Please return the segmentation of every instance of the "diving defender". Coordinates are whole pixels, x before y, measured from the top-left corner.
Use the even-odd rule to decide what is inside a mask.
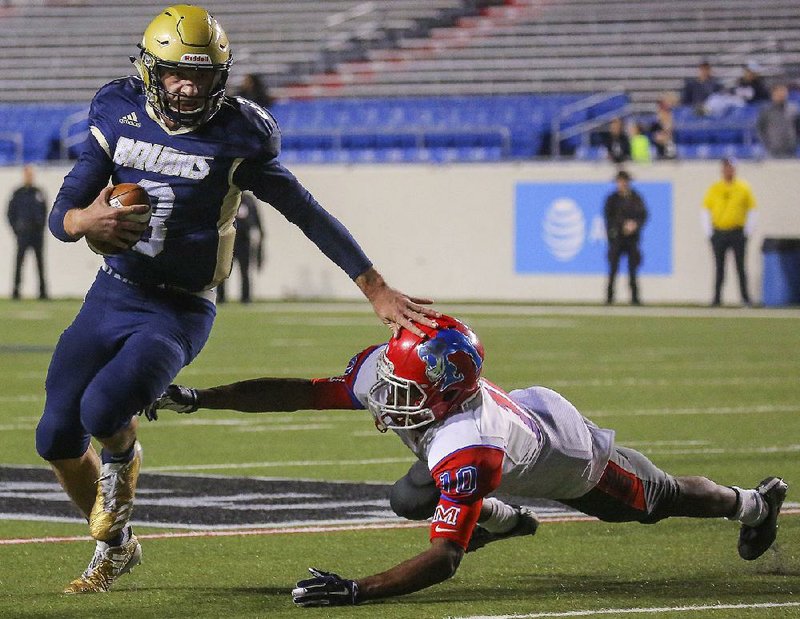
[[[159,407],[187,414],[203,408],[258,412],[316,409],[369,409],[379,430],[392,430],[417,458],[406,475],[393,485],[389,502],[396,515],[415,520],[430,519],[430,544],[425,551],[381,573],[353,580],[310,567],[311,577],[298,582],[291,595],[299,606],[348,605],[410,593],[440,583],[454,575],[465,553],[506,538],[535,535],[539,522],[529,509],[504,503],[492,495],[495,491],[521,497],[553,499],[606,522],[655,523],[668,517],[727,518],[740,524],[738,554],[747,561],[760,557],[776,539],[777,519],[789,486],[779,477],[767,477],[754,489],[722,486],[703,476],[676,477],[661,470],[639,452],[616,444],[614,431],[595,426],[561,395],[540,385],[507,392],[481,376],[485,350],[476,334],[463,322],[441,315],[436,328],[421,326],[424,337],[404,329],[388,343],[368,348],[353,357],[343,376],[319,379],[261,378],[205,389],[174,385],[145,412],[151,419]]]

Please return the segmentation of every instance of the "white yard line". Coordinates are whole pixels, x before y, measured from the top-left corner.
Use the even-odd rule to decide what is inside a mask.
[[[344,531],[420,528],[429,526],[427,522],[398,522],[394,523],[370,523],[336,526],[305,526],[265,528],[215,531],[194,531],[136,534],[137,539],[205,538],[218,537],[251,536],[261,536],[281,534],[314,533],[322,533]],[[41,543],[54,543],[95,541],[90,536],[65,536],[60,537],[23,538],[11,539],[0,539],[0,545],[15,545]]]
[[[288,467],[358,466],[378,464],[386,464],[407,463],[412,460],[408,457],[389,458],[325,460],[293,460],[265,461],[242,463],[209,463],[185,465],[172,465],[157,467],[147,467],[146,472],[220,470],[233,470],[242,469]],[[793,444],[778,446],[730,448],[711,447],[704,442],[690,441],[683,443],[676,441],[661,443],[657,441],[651,443],[643,442],[635,443],[641,446],[651,445],[655,448],[645,448],[641,450],[649,454],[665,455],[710,454],[721,455],[730,454],[750,454],[795,453],[800,452],[800,444]],[[666,449],[662,447],[674,446],[676,449]],[[623,440],[620,445],[629,446]],[[353,436],[364,436],[355,432]]]
[[[251,528],[228,528],[220,530],[199,529],[187,531],[172,531],[160,533],[137,533],[137,538],[146,539],[199,538],[211,537],[262,536],[289,533],[322,533],[343,531],[424,528],[429,526],[428,522],[409,521],[381,522],[368,522],[362,521],[349,524],[307,523],[292,523],[282,526]],[[0,539],[0,546],[48,543],[80,542],[93,541],[89,536],[51,536],[43,537]],[[557,514],[549,515],[541,512],[538,519],[548,523],[601,522],[593,517],[577,514]],[[0,520],[38,521],[80,523],[86,522],[77,518],[38,518],[23,514],[16,515],[0,513]],[[132,521],[132,525],[138,527],[187,528],[191,525],[180,526],[164,523],[148,523]],[[782,509],[781,516],[800,515],[800,505],[792,503]],[[491,619],[500,619],[505,616],[499,616]]]
[[[586,617],[606,615],[639,614],[657,614],[728,610],[751,609],[787,608],[800,606],[800,602],[767,602],[763,603],[717,604],[687,606],[623,608],[566,611],[558,612],[541,612],[526,614],[494,615],[479,615],[459,617],[451,617],[447,619],[533,619],[567,617]]]
[[[775,318],[800,319],[800,312],[791,308],[744,308],[726,307],[722,308],[646,306],[642,307],[618,306],[610,307],[598,305],[566,305],[562,306],[550,305],[486,304],[449,303],[440,302],[436,309],[452,315],[518,316],[522,317],[543,316],[629,316],[723,318]],[[292,314],[303,313],[315,315],[337,313],[354,313],[372,315],[372,309],[367,303],[346,301],[344,302],[296,303],[290,302],[272,303],[268,302],[253,304],[238,310],[244,312],[278,314]]]
[[[197,416],[168,420],[173,413],[162,411],[156,424],[160,427],[217,426],[241,427],[247,431],[287,431],[307,429],[332,429],[324,425],[297,425],[294,420],[283,413],[277,420],[272,414],[252,415],[240,418],[213,418],[211,412],[201,412]],[[588,418],[610,417],[648,417],[710,415],[757,414],[795,414],[800,412],[800,404],[767,404],[765,405],[749,405],[721,407],[673,408],[646,409],[621,411],[597,410],[584,411]],[[18,423],[0,424],[0,431],[26,431],[34,429],[38,422],[38,415],[35,419],[31,416],[29,422],[22,421]],[[333,422],[335,413],[330,411],[325,413],[314,413],[313,420],[318,423]],[[358,414],[358,411],[346,410],[338,414]],[[353,436],[363,436],[365,431],[357,431]]]
[[[335,466],[343,465],[352,466],[359,466],[377,464],[409,463],[413,459],[409,457],[402,458],[386,458],[343,460],[299,460],[267,461],[244,463],[227,463],[165,466],[159,467],[147,467],[146,472],[184,471],[199,470],[234,470],[242,468],[268,468],[286,466],[304,467]]]
[[[720,415],[743,414],[786,413],[800,413],[800,404],[794,404],[764,405],[750,405],[718,407],[684,408],[667,408],[632,410],[624,411],[590,410],[583,412],[588,418],[613,416],[618,417],[637,417],[683,415]]]

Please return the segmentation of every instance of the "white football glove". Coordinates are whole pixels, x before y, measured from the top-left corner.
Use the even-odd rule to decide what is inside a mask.
[[[158,419],[158,409],[165,409],[172,410],[178,413],[185,414],[193,413],[198,410],[197,397],[197,391],[193,388],[175,384],[171,384],[163,394],[154,402],[142,410],[139,414],[143,414],[148,420],[153,421]]]

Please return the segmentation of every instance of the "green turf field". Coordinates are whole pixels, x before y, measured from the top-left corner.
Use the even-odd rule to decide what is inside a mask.
[[[331,610],[294,608],[287,592],[312,564],[353,578],[380,571],[425,548],[425,528],[242,536],[144,539],[144,563],[105,595],[65,597],[59,591],[83,570],[93,550],[90,542],[2,544],[3,539],[86,535],[85,525],[0,519],[0,618],[201,618],[346,617],[416,619],[483,616],[768,617],[800,617],[800,517],[788,512],[781,521],[777,550],[750,564],[737,558],[737,526],[725,521],[668,521],[654,526],[601,524],[597,522],[545,523],[535,538],[501,542],[465,557],[456,578],[438,587],[378,604]],[[469,322],[481,336],[487,351],[485,375],[506,389],[541,384],[557,389],[598,424],[616,429],[619,442],[635,447],[673,474],[705,474],[722,483],[752,486],[768,475],[780,474],[791,484],[786,511],[796,513],[800,476],[800,311],[669,309],[443,306]],[[140,437],[146,453],[144,471],[333,480],[391,482],[404,473],[413,458],[396,438],[375,432],[367,412],[335,412],[264,415],[205,412],[188,418],[164,411],[158,423],[141,422]],[[388,336],[365,305],[255,303],[223,305],[207,349],[179,376],[182,382],[203,387],[261,375],[312,377],[340,373],[353,353]],[[43,465],[34,450],[34,430],[43,402],[44,375],[53,345],[78,308],[78,302],[0,301],[0,412],[0,465]],[[137,535],[164,531],[139,526]],[[651,612],[622,612],[637,607]]]

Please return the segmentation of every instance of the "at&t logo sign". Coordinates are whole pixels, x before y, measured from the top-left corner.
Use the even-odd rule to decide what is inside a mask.
[[[547,210],[542,225],[542,231],[543,239],[553,257],[560,261],[568,261],[575,257],[581,250],[584,244],[586,236],[586,221],[583,211],[572,198],[559,198],[552,203]]]

